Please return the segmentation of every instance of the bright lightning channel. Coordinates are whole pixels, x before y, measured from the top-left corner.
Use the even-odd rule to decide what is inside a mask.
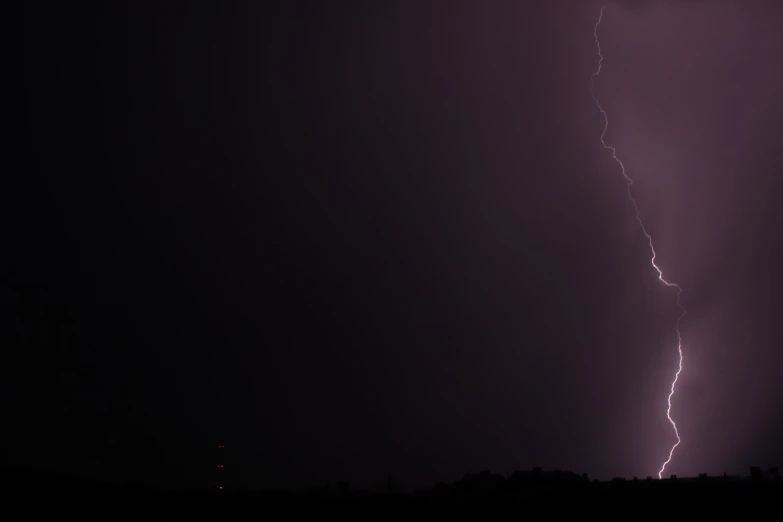
[[[627,174],[624,164],[616,155],[616,148],[606,143],[604,138],[608,128],[609,123],[607,111],[602,107],[594,92],[594,80],[601,73],[603,58],[600,42],[598,36],[598,28],[602,21],[606,5],[601,7],[598,20],[594,27],[594,37],[599,57],[597,70],[591,75],[590,86],[591,95],[596,105],[604,117],[605,123],[600,139],[604,148],[610,150],[613,158],[620,165],[622,174],[626,181],[628,198],[632,203],[637,221],[648,242],[652,256],[651,261],[653,268],[657,271],[659,280],[668,287],[677,288],[677,298],[676,303],[681,312],[676,323],[676,329],[678,340],[678,353],[679,357],[678,368],[672,382],[667,400],[668,405],[666,415],[674,431],[676,441],[670,450],[668,457],[661,467],[658,473],[658,478],[661,479],[665,469],[672,459],[675,450],[682,442],[675,421],[671,418],[672,400],[676,385],[683,368],[682,338],[680,330],[680,324],[687,311],[681,303],[682,288],[677,284],[665,279],[662,271],[656,263],[656,254],[651,236],[647,231],[642,219],[636,199],[632,195],[631,187],[634,182]]]

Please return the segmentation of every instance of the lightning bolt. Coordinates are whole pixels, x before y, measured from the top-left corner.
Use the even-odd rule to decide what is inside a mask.
[[[594,92],[594,85],[595,79],[601,72],[604,58],[601,51],[601,47],[598,35],[598,29],[603,19],[604,11],[608,5],[601,6],[599,17],[594,27],[594,38],[599,58],[597,69],[591,76],[590,85],[591,96],[604,118],[604,127],[600,137],[601,142],[604,148],[611,151],[613,159],[620,165],[622,174],[626,181],[628,198],[632,203],[637,221],[648,243],[652,255],[651,264],[658,274],[658,279],[667,287],[677,289],[676,303],[681,312],[676,323],[676,329],[678,341],[678,367],[673,379],[667,401],[667,409],[666,416],[672,427],[677,441],[671,447],[668,457],[662,465],[658,473],[658,478],[661,479],[665,469],[672,459],[675,449],[680,445],[681,440],[676,423],[671,416],[672,404],[672,398],[675,392],[675,388],[683,368],[682,338],[680,328],[680,324],[687,311],[681,303],[682,288],[677,284],[664,278],[663,272],[656,262],[656,254],[651,235],[647,232],[636,200],[633,196],[631,188],[634,182],[628,175],[623,163],[616,154],[616,148],[606,143],[604,138],[608,128],[609,123],[607,111],[602,107]]]

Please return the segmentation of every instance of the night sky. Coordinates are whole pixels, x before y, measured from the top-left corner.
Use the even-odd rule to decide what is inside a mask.
[[[427,486],[483,469],[503,472],[539,466],[585,472],[596,478],[656,475],[675,438],[665,415],[668,390],[677,364],[675,292],[657,281],[647,244],[635,220],[620,169],[599,141],[604,122],[590,95],[589,80],[598,65],[593,30],[601,4],[585,1],[288,2],[26,2],[12,18],[19,31],[11,50],[19,67],[7,80],[19,93],[5,101],[23,117],[12,123],[4,180],[4,301],[3,426],[8,462],[17,468],[173,486],[207,484],[214,476],[214,447],[227,446],[232,484],[252,486],[322,485],[343,479],[370,486],[391,475],[412,486]],[[595,92],[610,116],[606,141],[614,145],[635,182],[633,189],[665,275],[683,286],[685,360],[672,411],[683,439],[666,474],[745,473],[748,465],[783,465],[783,348],[780,197],[783,186],[783,67],[783,5],[776,0],[613,2],[599,27],[604,64]]]

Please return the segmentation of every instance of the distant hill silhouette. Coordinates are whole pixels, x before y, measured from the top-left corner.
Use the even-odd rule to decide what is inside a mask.
[[[287,491],[231,489],[195,489],[177,492],[160,491],[141,485],[114,485],[52,476],[48,477],[20,474],[4,476],[5,510],[28,514],[120,514],[139,520],[180,520],[183,515],[201,516],[208,514],[220,517],[258,515],[282,507],[329,505],[363,505],[369,507],[419,506],[448,507],[511,507],[551,511],[567,511],[575,509],[591,511],[623,510],[627,515],[657,513],[692,511],[774,512],[783,510],[783,487],[777,467],[765,471],[753,466],[748,477],[728,476],[671,477],[661,480],[651,478],[637,479],[616,478],[610,481],[590,480],[588,476],[565,471],[545,471],[538,468],[528,471],[516,471],[506,476],[485,471],[466,475],[451,484],[441,483],[430,488],[408,492],[354,489],[345,481],[334,486]]]

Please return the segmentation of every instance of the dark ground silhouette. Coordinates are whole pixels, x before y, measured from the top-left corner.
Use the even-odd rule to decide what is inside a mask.
[[[505,476],[486,471],[466,475],[451,484],[442,483],[426,489],[403,492],[355,489],[344,481],[328,487],[283,491],[279,490],[209,489],[194,489],[175,492],[130,485],[123,486],[57,477],[32,476],[21,473],[5,477],[6,509],[25,514],[108,514],[129,516],[135,519],[179,519],[188,515],[245,516],[260,515],[271,508],[340,505],[359,505],[382,508],[399,507],[506,507],[553,511],[619,511],[628,514],[658,514],[691,511],[773,512],[782,510],[783,489],[777,469],[763,470],[753,467],[749,477],[702,475],[690,478],[644,479],[614,479],[610,481],[591,480],[588,476],[565,471],[518,471]]]

